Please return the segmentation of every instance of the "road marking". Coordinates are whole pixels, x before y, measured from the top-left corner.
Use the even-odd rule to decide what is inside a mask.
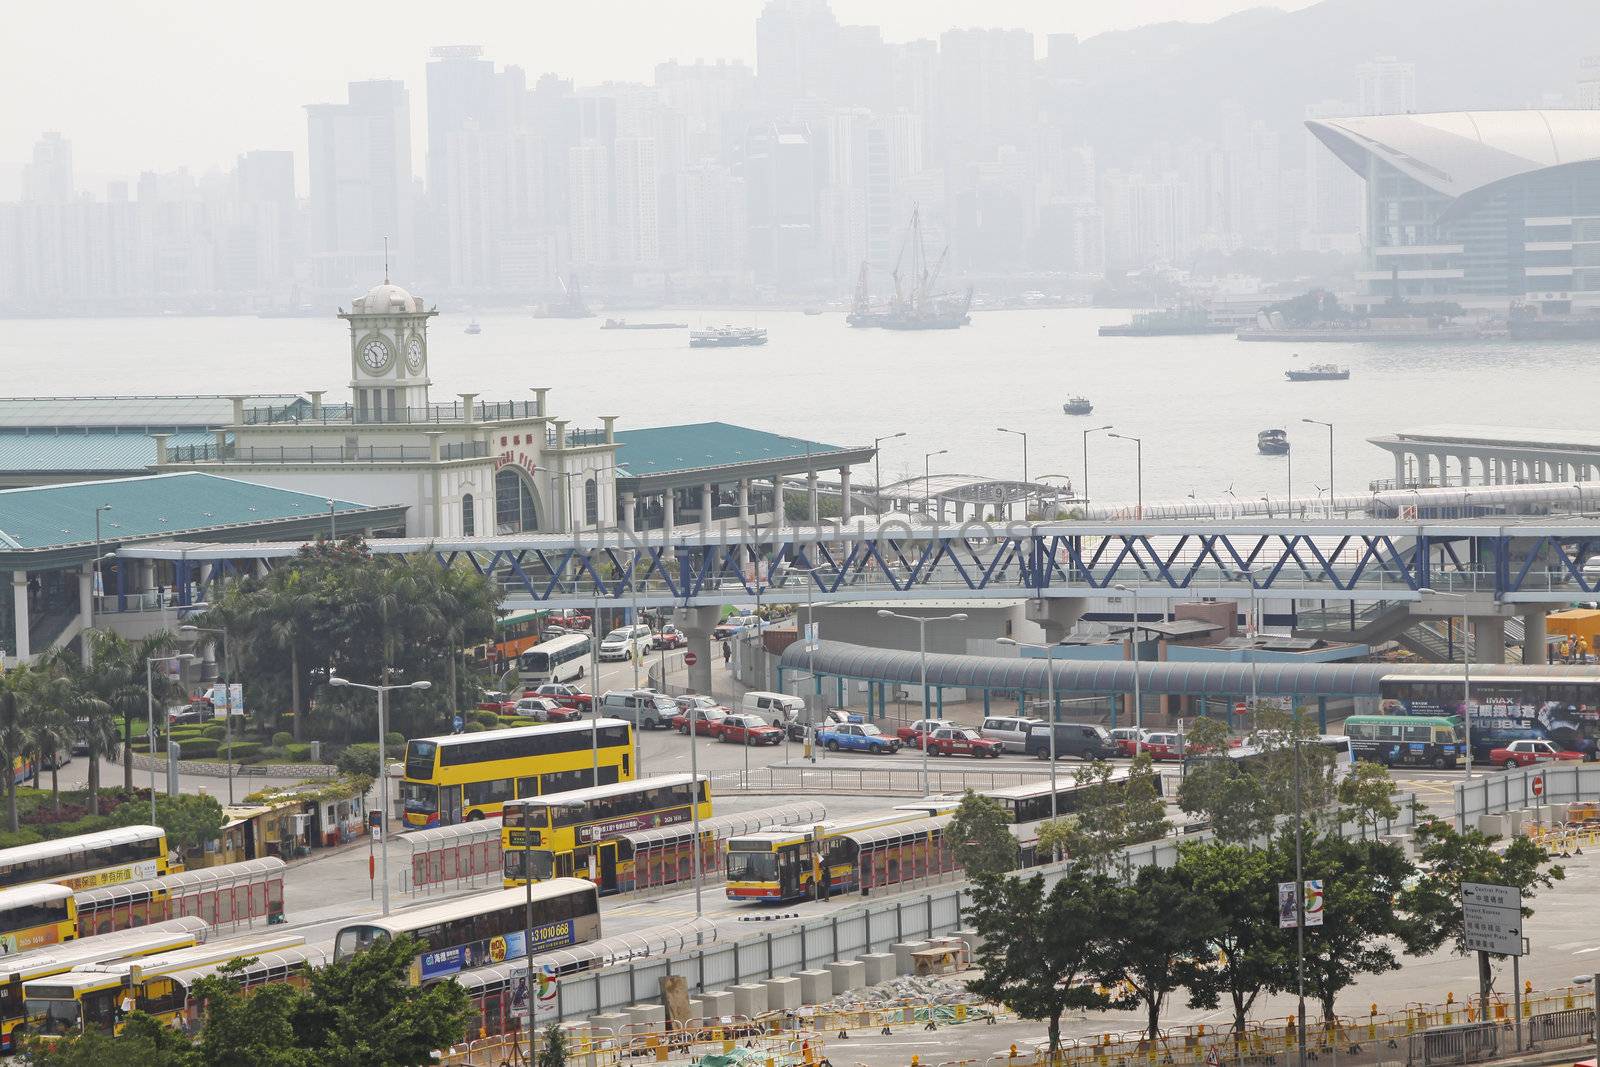
[[[1572,954],[1579,955],[1600,952],[1600,946],[1591,947],[1582,949],[1574,950]]]

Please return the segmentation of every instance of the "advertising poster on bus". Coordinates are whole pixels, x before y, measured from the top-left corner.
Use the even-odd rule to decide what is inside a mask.
[[[526,935],[522,930],[507,935],[426,953],[421,956],[420,977],[424,982],[480,967],[493,965],[528,955]],[[572,944],[574,937],[573,923],[568,919],[556,922],[537,925],[532,929],[532,953],[536,954]]]
[[[1515,679],[1474,679],[1471,683],[1471,741],[1475,756],[1483,757],[1490,750],[1518,740],[1549,740],[1560,749],[1583,753],[1587,759],[1595,759],[1600,745],[1600,685]],[[1425,680],[1384,680],[1381,713],[1447,716],[1466,726],[1467,704],[1462,701],[1462,681],[1434,678]]]

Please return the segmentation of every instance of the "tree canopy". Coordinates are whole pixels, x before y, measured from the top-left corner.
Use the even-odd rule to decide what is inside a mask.
[[[1007,812],[998,802],[975,793],[969,789],[965,793],[945,833],[946,840],[952,842],[952,849],[957,861],[970,877],[978,879],[1010,871],[1018,867],[1020,846],[1011,832]]]
[[[463,649],[491,637],[501,594],[497,587],[469,567],[443,566],[431,559],[391,555],[374,556],[360,540],[352,539],[334,544],[322,541],[303,547],[297,557],[262,578],[250,577],[233,584],[196,622],[196,626],[223,629],[236,646],[224,656],[245,682],[247,704],[266,720],[292,711],[294,740],[314,736],[331,741],[366,737],[372,717],[370,693],[326,686],[330,674],[373,683],[386,676],[398,681],[430,680],[430,691],[395,694],[390,701],[391,722],[402,734],[445,728],[471,682],[458,667]]]

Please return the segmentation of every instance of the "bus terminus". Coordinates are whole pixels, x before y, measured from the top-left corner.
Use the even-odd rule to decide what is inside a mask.
[[[568,682],[584,677],[592,652],[592,637],[586,634],[566,634],[539,643],[521,654],[517,661],[519,676],[523,685],[530,688],[549,682]]]
[[[505,868],[504,885],[510,887],[524,884],[526,867],[531,865],[533,880],[540,883],[555,877],[588,877],[606,894],[631,890],[635,884],[634,857],[627,833],[706,820],[713,816],[709,786],[705,775],[675,774],[574,791],[546,797],[507,802],[503,807],[502,850]],[[692,859],[692,842],[684,841],[683,850]],[[702,864],[710,860],[702,843]]]
[[[134,825],[0,850],[0,888],[40,882],[52,882],[78,890],[126,882],[146,880],[166,875],[170,870],[166,839],[162,828],[149,825]]]
[[[505,889],[344,926],[335,937],[335,961],[343,960],[380,941],[408,934],[421,940],[423,950],[413,959],[410,976],[413,985],[445,979],[463,971],[600,939],[600,919],[597,887],[584,879],[560,878],[532,887],[532,940],[527,939],[527,889]]]
[[[407,827],[446,825],[501,815],[503,802],[633,779],[633,729],[624,720],[601,718],[568,723],[539,725],[409,740],[407,744],[402,788]]]

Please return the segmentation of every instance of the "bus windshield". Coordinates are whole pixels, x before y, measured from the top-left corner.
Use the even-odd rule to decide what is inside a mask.
[[[775,853],[769,852],[729,852],[727,860],[727,878],[731,881],[770,881],[776,879],[777,859]]]
[[[438,787],[432,784],[407,781],[402,784],[402,793],[405,813],[431,816],[438,812]]]
[[[63,1035],[78,1032],[81,1016],[79,1003],[75,1000],[43,1000],[31,999],[26,1002],[29,1028],[32,1032],[45,1035]]]

